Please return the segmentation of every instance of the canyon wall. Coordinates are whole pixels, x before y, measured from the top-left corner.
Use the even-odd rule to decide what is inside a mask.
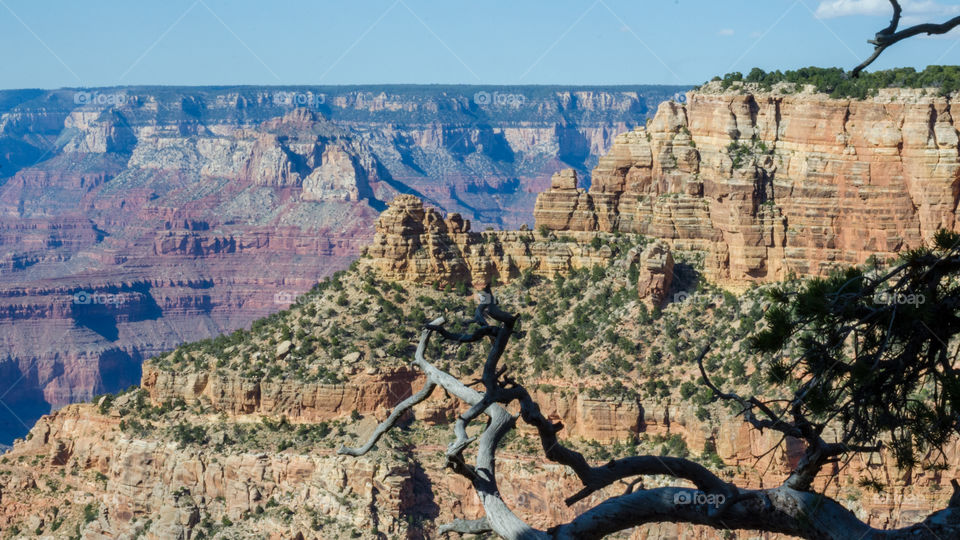
[[[612,264],[629,266],[638,264],[637,293],[651,307],[661,306],[667,301],[674,275],[674,262],[669,245],[659,240],[646,248],[646,239],[633,237],[620,245],[622,238],[617,234],[594,231],[570,231],[559,237],[553,234],[527,230],[471,232],[471,223],[455,212],[443,217],[435,208],[425,207],[420,199],[410,195],[402,195],[394,199],[378,219],[372,244],[364,249],[360,267],[373,269],[381,279],[433,285],[438,288],[464,283],[479,290],[488,285],[505,284],[531,274],[548,278],[598,266],[605,269]],[[570,177],[576,183],[575,173],[570,169],[554,175],[554,184]]]
[[[389,450],[358,458],[339,457],[326,442],[305,450],[245,451],[232,447],[230,424],[255,422],[262,416],[288,419],[294,426],[323,421],[346,422],[365,434],[388,415],[391,407],[422,386],[420,374],[404,369],[355,374],[348,383],[312,389],[290,380],[250,393],[255,381],[225,378],[218,382],[213,374],[180,381],[177,374],[148,368],[143,387],[155,405],[183,398],[189,407],[200,402],[213,408],[209,416],[187,417],[189,425],[205,426],[211,442],[202,448],[132,434],[119,413],[99,414],[94,405],[72,405],[39,420],[27,440],[19,440],[0,467],[0,531],[20,523],[43,531],[70,516],[54,510],[64,506],[50,487],[54,481],[75,508],[94,504],[99,514],[81,528],[85,538],[140,534],[147,539],[195,536],[213,516],[215,525],[242,523],[244,533],[267,538],[339,538],[351,527],[364,533],[354,537],[375,538],[378,531],[392,538],[429,538],[432,525],[420,531],[421,519],[440,524],[458,517],[479,515],[482,509],[468,482],[444,468],[440,444],[420,444],[401,455]],[[767,451],[780,443],[778,433],[760,432],[729,414],[706,422],[697,419],[693,405],[672,400],[638,401],[586,397],[582,390],[566,385],[533,394],[547,416],[564,424],[565,438],[608,445],[636,437],[681,437],[695,455],[702,455],[709,442],[730,473],[724,478],[744,487],[766,487],[783,482],[802,453],[802,444],[791,439],[776,452]],[[832,497],[859,492],[860,497],[843,499],[861,518],[880,528],[906,525],[945,505],[950,494],[949,483],[960,459],[956,443],[946,449],[948,470],[897,470],[888,456],[872,455],[827,468],[818,479],[817,489]],[[504,500],[529,524],[542,528],[568,520],[619,491],[610,488],[568,508],[562,499],[580,488],[577,479],[560,467],[541,464],[539,453],[498,452],[498,468]],[[416,423],[446,427],[451,416],[463,411],[459,404],[439,393],[415,409]],[[715,538],[716,531],[662,522],[625,533],[633,540],[672,537]],[[857,491],[856,478],[871,477],[885,484],[884,494]],[[291,519],[250,518],[277,504],[291,509]],[[663,479],[647,478],[646,487],[658,486]],[[129,398],[121,397],[116,406],[129,407]],[[519,428],[529,435],[534,430],[524,425]]]
[[[219,335],[283,308],[322,277],[347,266],[373,235],[376,216],[397,193],[413,193],[435,206],[464,214],[480,226],[514,227],[531,222],[534,198],[552,172],[569,165],[586,172],[617,134],[643,123],[656,104],[678,90],[670,87],[513,87],[509,105],[498,98],[506,88],[386,86],[372,87],[103,88],[98,90],[0,91],[0,341],[4,407],[0,407],[0,445],[24,434],[36,418],[54,408],[137,383],[141,361],[182,343]]]
[[[790,274],[821,275],[834,266],[863,263],[871,256],[886,258],[929,241],[938,228],[956,229],[960,194],[960,159],[957,128],[950,99],[924,90],[881,90],[878,96],[861,101],[837,99],[807,91],[793,93],[753,92],[740,89],[721,91],[716,82],[688,94],[685,100],[663,102],[649,125],[618,136],[610,152],[598,161],[588,191],[568,182],[556,182],[538,198],[535,210],[536,225],[559,231],[621,231],[662,238],[676,249],[703,252],[706,272],[713,279],[739,282],[780,280]]]

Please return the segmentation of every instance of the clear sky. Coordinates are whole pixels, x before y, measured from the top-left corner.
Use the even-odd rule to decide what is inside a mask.
[[[43,88],[150,84],[183,85],[420,83],[507,84],[695,84],[730,71],[747,71],[756,65],[765,69],[788,69],[811,65],[853,67],[873,50],[865,41],[889,22],[889,0],[239,0],[0,0],[0,88]],[[913,39],[894,46],[875,64],[874,68],[960,63],[960,34]],[[960,0],[904,0],[905,23],[949,18],[960,13]]]

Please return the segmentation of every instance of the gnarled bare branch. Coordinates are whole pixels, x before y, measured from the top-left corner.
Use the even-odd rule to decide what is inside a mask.
[[[867,41],[875,46],[874,52],[869,58],[853,69],[851,73],[853,77],[859,76],[860,72],[871,64],[890,46],[901,41],[921,34],[936,35],[946,33],[960,25],[960,15],[942,23],[925,23],[912,26],[903,30],[897,31],[901,19],[902,9],[898,0],[890,0],[893,10],[893,16],[890,25],[878,32],[872,40]]]
[[[820,436],[822,428],[805,421],[794,399],[787,408],[794,420],[781,419],[766,403],[720,391],[707,377],[702,363],[706,350],[697,359],[704,379],[719,397],[739,402],[756,425],[776,429],[787,435],[796,434],[810,444],[806,457],[783,486],[760,490],[741,489],[722,480],[703,466],[681,457],[637,456],[614,460],[599,466],[590,466],[583,455],[562,445],[556,436],[563,426],[548,420],[523,386],[502,377],[503,370],[497,368],[517,318],[496,308],[492,295],[479,307],[476,319],[483,329],[481,334],[495,341],[484,367],[484,392],[476,391],[426,360],[424,354],[432,333],[460,341],[457,335],[443,332],[444,318],[435,319],[423,330],[413,363],[425,373],[428,385],[399,405],[379,427],[369,442],[359,449],[341,448],[341,453],[358,456],[370,450],[378,437],[396,425],[403,412],[428,396],[437,385],[472,408],[458,419],[447,455],[450,468],[470,481],[482,504],[486,516],[476,520],[458,520],[439,528],[440,534],[493,532],[508,540],[590,539],[653,522],[678,522],[708,526],[717,529],[746,529],[788,534],[810,539],[885,538],[937,539],[960,536],[960,507],[953,503],[915,526],[886,531],[873,529],[835,501],[809,490],[811,474],[841,453],[876,450],[880,448],[849,445],[844,441],[826,444]],[[661,475],[691,482],[695,488],[677,486],[647,489],[635,478],[626,493],[606,499],[569,522],[544,531],[536,530],[513,513],[500,496],[496,473],[496,451],[504,436],[515,427],[517,419],[504,407],[515,401],[520,405],[520,418],[537,429],[547,459],[570,467],[585,487],[566,500],[569,505],[620,481],[643,475]],[[467,426],[481,415],[486,415],[489,421],[478,437],[468,437]],[[475,467],[467,464],[462,452],[475,443],[477,452]],[[486,314],[503,324],[496,327],[486,325]],[[755,407],[767,418],[751,417]]]
[[[409,397],[396,406],[387,419],[380,423],[367,442],[361,447],[353,448],[342,445],[337,451],[339,455],[361,456],[369,452],[381,437],[393,427],[400,420],[404,413],[411,409],[413,406],[422,402],[430,396],[436,387],[436,384],[429,380],[422,389]]]
[[[437,529],[438,534],[442,535],[453,532],[463,534],[479,534],[493,532],[488,521],[485,517],[480,519],[470,520],[457,519],[450,523],[442,525]]]

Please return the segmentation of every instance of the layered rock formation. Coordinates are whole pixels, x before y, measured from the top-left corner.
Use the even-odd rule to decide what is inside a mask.
[[[291,538],[433,538],[438,523],[477,516],[481,509],[468,482],[447,470],[443,451],[451,436],[449,423],[464,407],[440,391],[418,406],[364,459],[335,456],[336,446],[362,442],[395,405],[423,387],[422,375],[408,364],[422,322],[442,312],[457,321],[467,299],[428,285],[457,264],[472,278],[481,247],[495,243],[474,240],[464,219],[429,209],[414,197],[400,196],[378,225],[381,248],[404,258],[370,257],[358,266],[244,332],[183,348],[146,363],[140,389],[91,404],[71,405],[41,419],[26,438],[0,457],[0,529],[17,534],[160,538],[208,536]],[[643,249],[633,246],[606,257],[602,280],[582,271],[557,280],[523,280],[497,288],[501,299],[521,314],[524,330],[512,338],[504,363],[523,381],[548,418],[563,425],[562,440],[583,450],[593,464],[629,454],[683,454],[699,461],[742,487],[766,487],[783,481],[803,451],[801,442],[756,430],[720,404],[685,393],[681,381],[696,380],[697,370],[687,356],[689,346],[706,337],[716,344],[715,376],[732,390],[751,391],[749,360],[738,373],[728,366],[741,360],[742,340],[762,314],[764,290],[751,290],[729,301],[706,289],[685,301],[669,303],[652,319],[634,295],[633,262],[656,267],[670,258],[662,242]],[[884,451],[829,466],[817,479],[816,487],[878,527],[911,524],[948,501],[950,481],[960,469],[960,446],[953,441],[944,448],[945,466],[899,471]],[[529,522],[543,529],[567,520],[623,489],[618,485],[568,508],[562,500],[579,489],[576,478],[563,468],[545,463],[531,427],[520,423],[518,436],[504,440],[496,463],[504,500]],[[481,346],[461,357],[458,345],[431,347],[427,356],[466,381],[475,378],[482,362]],[[670,537],[715,538],[717,532],[664,522],[624,534],[633,540]],[[570,239],[552,237],[536,241],[570,265]],[[434,255],[408,256],[451,236],[466,235]],[[391,271],[409,282],[401,284],[381,280],[370,270]],[[583,232],[583,250],[608,234]],[[644,487],[677,483],[660,477],[648,477]],[[875,495],[862,482],[883,483],[884,493]],[[469,254],[456,261],[443,257],[462,248]]]
[[[713,279],[738,281],[777,280],[791,273],[816,276],[837,265],[863,263],[869,256],[888,257],[929,240],[938,228],[956,229],[960,182],[957,129],[951,100],[920,90],[881,90],[877,97],[861,101],[839,100],[807,91],[793,94],[722,90],[714,83],[687,95],[686,103],[664,102],[648,126],[618,136],[610,152],[597,163],[588,192],[578,191],[568,182],[559,182],[539,197],[535,212],[537,225],[560,231],[614,231],[638,233],[666,240],[676,249],[699,251],[705,255],[705,271]]]
[[[398,460],[346,460],[330,451],[308,455],[250,453],[225,456],[126,436],[118,427],[121,419],[91,416],[92,407],[70,406],[53,417],[44,417],[34,429],[32,439],[16,448],[23,455],[43,455],[36,472],[44,469],[49,473],[71,470],[75,475],[62,483],[64,491],[72,494],[74,503],[100,509],[83,527],[84,537],[105,538],[134,535],[152,539],[196,537],[201,515],[218,514],[222,524],[241,519],[259,509],[260,513],[269,500],[314,508],[321,520],[355,522],[361,530],[373,526],[392,537],[404,537],[409,525],[402,519],[417,502],[414,492],[415,470]],[[301,518],[287,526],[271,519],[261,521],[244,532],[251,537],[274,538],[310,537],[315,538],[334,537],[335,533],[316,534],[325,521]],[[2,519],[29,513],[28,523],[35,529],[57,531],[57,523],[65,517],[52,510],[56,502],[40,498],[28,506],[6,497]],[[37,490],[39,477],[28,473],[6,478],[4,489]],[[354,516],[354,503],[377,509],[376,518]],[[0,528],[10,530],[11,522],[5,519]],[[295,532],[285,535],[280,531],[291,530]]]
[[[384,370],[373,373],[355,373],[348,384],[301,383],[289,380],[274,381],[244,378],[233,375],[206,372],[185,374],[159,369],[148,363],[143,375],[142,387],[148,394],[151,401],[157,405],[181,399],[189,405],[202,400],[218,410],[234,415],[255,414],[286,418],[295,422],[319,422],[344,417],[354,411],[365,413],[375,412],[385,405],[390,406],[411,394],[411,389],[420,382],[418,373],[406,368]]]
[[[1,366],[5,380],[25,380],[4,398],[68,401],[137,381],[130,367],[142,355],[243,324],[252,312],[275,310],[316,279],[316,262],[338,253],[348,256],[365,233],[336,227],[364,217],[399,190],[382,156],[315,113],[300,111],[253,128],[183,122],[173,134],[161,125],[127,128],[114,116],[73,116],[71,129],[98,129],[68,143],[79,152],[129,152],[129,162],[107,154],[46,171],[22,171],[0,190],[7,213],[32,217],[0,224],[5,243],[31,247],[1,260],[18,281],[1,292],[6,344],[45,346],[26,361],[22,352]],[[609,273],[601,281],[576,283],[607,299],[615,286],[635,286],[659,304],[670,287],[672,250],[699,251],[713,279],[773,280],[791,271],[807,274],[915,245],[939,226],[956,226],[956,134],[944,99],[898,94],[896,101],[836,102],[821,96],[704,93],[690,95],[687,105],[665,103],[648,129],[624,133],[598,165],[586,191],[573,171],[556,174],[536,206],[537,223],[548,231],[474,231],[462,214],[436,211],[419,197],[401,194],[380,217],[361,265],[385,279],[432,285],[512,281],[528,272],[548,276],[599,265]],[[263,333],[269,360],[291,361],[275,376],[222,369],[213,359],[171,367],[149,362],[141,378],[147,412],[134,413],[129,394],[110,406],[72,406],[46,417],[0,461],[0,528],[54,535],[65,518],[86,536],[188,537],[242,520],[235,532],[257,537],[327,538],[356,534],[414,537],[432,529],[421,524],[477,514],[479,508],[467,483],[443,470],[441,429],[427,433],[436,444],[421,444],[423,432],[404,432],[371,457],[352,461],[332,455],[334,443],[362,440],[393,405],[420,387],[419,374],[379,356],[371,366],[355,365],[359,352],[337,359],[347,383],[322,383],[300,377],[291,365],[322,367],[325,350],[304,348],[309,335],[327,318],[338,332],[361,324],[338,316],[357,306],[358,318],[383,313],[390,299],[411,303],[434,290],[409,284],[360,297],[357,275],[351,297],[327,298],[310,315],[302,304]],[[676,441],[704,460],[714,448],[725,477],[747,487],[780,483],[800,453],[799,442],[755,431],[717,406],[701,411],[673,387],[639,400],[608,395],[610,375],[630,385],[689,379],[680,349],[664,364],[658,354],[677,344],[634,340],[642,315],[634,299],[598,315],[567,286],[557,330],[569,334],[583,315],[605,321],[570,362],[577,377],[555,360],[534,372],[530,337],[520,337],[509,365],[521,372],[547,416],[564,424],[563,437],[606,448],[641,435],[644,441]],[[946,503],[960,460],[956,441],[945,448],[946,469],[897,470],[885,454],[871,454],[824,472],[816,487],[842,500],[874,526],[908,524]],[[561,498],[577,490],[574,479],[558,467],[536,468],[530,452],[504,451],[498,465],[507,502],[539,528],[568,519],[599,499],[566,508]],[[279,417],[299,427],[330,421],[335,433],[296,447],[287,446],[293,427],[257,450],[245,450],[232,438],[252,424],[275,425]],[[439,393],[413,411],[418,424],[441,426],[459,410]],[[665,524],[633,531],[633,538],[685,535],[712,539],[714,533]],[[707,298],[682,314],[683,302],[663,310],[676,321],[703,312],[719,318],[716,300]],[[623,249],[624,231],[663,239],[646,247]],[[397,101],[361,98],[353,103],[397,111]],[[602,328],[627,339],[627,363]],[[867,479],[886,485],[886,493],[875,496],[857,483]],[[195,427],[209,429],[209,445],[188,442]],[[66,216],[55,211],[71,197],[80,209]],[[78,359],[62,353],[79,342],[88,353]],[[657,361],[640,367],[632,362],[655,350]],[[64,503],[76,514],[91,507],[91,516],[57,514]],[[709,325],[681,329],[685,341]],[[625,269],[635,262],[640,276],[633,283]],[[554,284],[542,284],[534,296],[548,294]],[[497,139],[482,138],[480,145],[496,149]],[[366,346],[349,333],[336,339]],[[713,332],[726,341],[731,324]],[[157,421],[151,431],[131,423]],[[441,128],[429,136],[451,141]],[[732,345],[718,348],[718,355],[738,350]],[[730,384],[737,378],[720,362]]]
[[[142,388],[154,406],[184,401],[184,410],[207,410],[205,415],[182,418],[183,425],[202,426],[211,434],[210,442],[199,447],[131,432],[131,396],[121,396],[104,415],[93,405],[72,405],[44,418],[0,461],[0,529],[49,531],[73,516],[59,511],[64,505],[50,485],[66,494],[72,507],[97,509],[77,530],[87,537],[135,535],[150,539],[195,536],[198,531],[233,527],[249,536],[277,538],[334,538],[348,536],[377,539],[380,532],[392,538],[430,538],[431,524],[480,513],[481,507],[468,483],[446,470],[438,457],[442,444],[418,444],[401,456],[386,450],[361,458],[338,457],[332,449],[347,437],[342,430],[305,450],[247,451],[237,447],[233,425],[255,425],[262,418],[283,418],[295,425],[311,427],[317,422],[352,423],[362,439],[397,403],[422,386],[420,374],[406,368],[354,373],[346,384],[312,385],[285,378],[279,381],[243,379],[210,372],[185,375],[147,365]],[[636,400],[587,396],[580,384],[593,382],[588,377],[571,386],[559,380],[532,395],[549,418],[564,423],[564,438],[611,446],[640,435],[652,439],[678,437],[698,457],[711,447],[728,469],[725,478],[742,486],[761,487],[783,482],[803,450],[799,441],[783,443],[774,431],[760,432],[728,413],[708,421],[698,419],[693,404],[668,399]],[[898,471],[884,455],[874,455],[826,470],[816,487],[831,497],[858,492],[859,497],[843,501],[875,526],[894,527],[917,521],[949,499],[949,481],[960,462],[960,449],[955,443],[946,448],[947,470]],[[542,529],[571,518],[618,491],[610,489],[568,508],[562,499],[580,487],[575,478],[560,467],[541,467],[539,452],[519,453],[505,450],[498,453],[498,476],[504,478],[502,496],[526,521]],[[451,417],[463,411],[454,401],[440,393],[414,409],[417,424],[448,427]],[[630,533],[631,540],[672,537],[715,538],[716,531],[663,522]],[[855,480],[868,477],[881,481],[888,490],[881,496],[858,490]],[[287,519],[277,519],[270,506],[289,509]],[[648,478],[646,487],[660,486],[661,479]],[[449,435],[444,428],[429,432],[435,437]],[[533,434],[531,426],[521,425],[522,433]]]
[[[370,246],[365,249],[362,263],[371,265],[383,279],[443,285],[467,282],[479,287],[495,282],[508,282],[526,272],[547,276],[567,273],[571,270],[609,264],[615,252],[602,241],[613,238],[612,234],[592,232],[576,232],[560,242],[530,230],[472,232],[470,222],[457,213],[451,213],[445,218],[435,208],[425,207],[419,198],[409,195],[401,195],[392,201],[388,209],[377,219],[375,235]],[[592,243],[595,238],[601,242]]]
[[[578,178],[576,172],[571,169],[566,169],[553,175],[549,189],[538,195],[534,211],[536,222],[538,228],[542,226],[552,230],[567,231],[597,231],[597,217],[593,205],[593,198],[583,189],[578,187]]]
[[[529,221],[535,192],[543,187],[543,179],[566,163],[585,171],[610,144],[615,134],[642,123],[656,103],[677,91],[673,88],[528,88],[523,106],[477,105],[473,96],[481,87],[362,87],[244,88],[117,88],[83,91],[0,91],[0,348],[0,375],[14,387],[0,389],[13,413],[0,406],[0,445],[23,433],[41,413],[137,382],[140,361],[182,343],[222,334],[281,308],[323,276],[347,266],[371,237],[377,213],[398,193],[415,193],[448,211],[460,210],[479,223],[515,226]],[[122,298],[122,302],[74,304],[77,293],[94,298]]]
[[[647,300],[650,306],[662,306],[668,297],[674,274],[674,261],[669,247],[664,241],[656,241],[642,252],[639,258],[640,269],[637,286],[639,295]]]

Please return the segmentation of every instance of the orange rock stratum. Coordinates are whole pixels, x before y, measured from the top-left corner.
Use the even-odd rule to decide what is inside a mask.
[[[594,170],[589,190],[577,189],[575,179],[556,175],[549,190],[539,196],[535,212],[537,224],[554,230],[635,232],[667,240],[673,248],[704,251],[706,274],[717,280],[778,280],[789,274],[818,275],[835,265],[863,263],[871,255],[886,257],[929,240],[938,228],[956,228],[960,181],[958,177],[958,133],[950,100],[921,90],[882,90],[877,97],[863,101],[835,100],[821,94],[799,94],[690,92],[684,103],[664,102],[648,126],[618,136],[612,148]]]

